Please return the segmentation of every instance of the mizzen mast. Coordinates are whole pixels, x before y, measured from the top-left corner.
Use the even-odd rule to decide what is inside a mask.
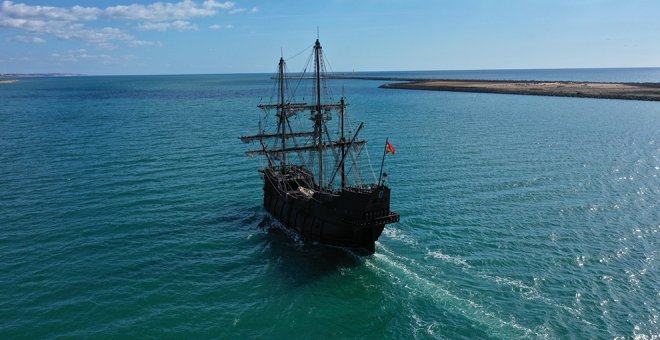
[[[344,161],[346,154],[345,146],[342,143],[341,150],[342,159],[341,166],[341,188],[343,191],[346,187],[346,182],[345,165]],[[345,100],[343,96],[341,97],[340,104],[341,126],[341,133],[340,142],[343,143],[345,142],[344,131],[344,126],[345,104]]]

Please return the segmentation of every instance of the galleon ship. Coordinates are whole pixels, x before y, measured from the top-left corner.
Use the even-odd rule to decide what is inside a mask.
[[[393,144],[386,140],[377,181],[371,165],[373,181],[365,183],[363,176],[365,169],[362,165],[363,156],[368,153],[365,140],[358,137],[364,123],[355,126],[349,122],[347,99],[342,95],[338,101],[333,99],[325,66],[326,62],[321,45],[317,38],[303,71],[294,77],[288,75],[284,58],[279,59],[277,75],[273,77],[276,89],[270,102],[258,105],[261,111],[257,134],[239,137],[243,142],[256,144],[256,149],[245,152],[250,156],[259,155],[264,156],[261,171],[263,182],[263,207],[284,226],[298,233],[304,240],[322,244],[351,248],[362,254],[374,254],[377,241],[387,224],[399,222],[400,215],[390,210],[390,189],[387,184],[387,174],[382,171],[386,154],[396,153]],[[301,88],[307,88],[309,103],[304,100],[298,100],[296,94]],[[313,74],[308,74],[308,69],[313,70]]]

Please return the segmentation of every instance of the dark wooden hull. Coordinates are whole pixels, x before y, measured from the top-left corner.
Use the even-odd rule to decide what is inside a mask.
[[[368,189],[348,188],[340,192],[326,193],[317,192],[312,195],[306,195],[292,191],[284,191],[279,189],[283,185],[275,185],[277,178],[268,168],[264,173],[264,208],[287,228],[295,231],[306,240],[323,244],[352,248],[361,253],[371,254],[375,252],[375,244],[387,223],[399,222],[399,215],[389,211],[390,188],[384,186]]]

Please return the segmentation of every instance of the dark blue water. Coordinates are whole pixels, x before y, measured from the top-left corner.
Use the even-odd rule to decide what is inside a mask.
[[[403,216],[400,223],[387,226],[372,257],[358,257],[345,250],[311,245],[278,228],[278,224],[263,212],[259,161],[244,157],[245,146],[236,137],[256,131],[258,105],[272,94],[270,75],[95,77],[26,79],[0,88],[0,338],[71,337],[253,337],[572,338],[655,337],[659,336],[660,278],[658,267],[660,232],[660,103],[650,102],[379,89],[376,81],[343,81],[353,119],[367,122],[362,135],[369,140],[372,158],[381,152],[382,142],[388,136],[398,151],[386,161],[394,209]],[[465,78],[621,81],[660,81],[657,69],[489,71],[462,72]],[[421,73],[400,73],[410,78]]]

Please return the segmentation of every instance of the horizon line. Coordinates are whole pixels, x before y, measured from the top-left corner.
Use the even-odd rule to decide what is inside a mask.
[[[466,72],[489,71],[528,71],[551,70],[604,70],[627,69],[659,69],[660,66],[637,66],[635,67],[591,67],[545,68],[504,68],[482,69],[457,69],[413,70],[376,70],[368,71],[358,70],[326,72],[329,74],[346,73],[375,73],[398,72]],[[227,72],[197,73],[146,73],[142,74],[138,73],[132,74],[90,74],[67,72],[36,72],[32,73],[14,72],[0,72],[0,77],[5,77],[10,78],[6,75],[31,76],[32,74],[35,78],[39,75],[49,76],[76,77],[105,76],[174,76],[197,75],[229,75],[270,74],[275,72]],[[292,73],[301,73],[299,72],[289,72]]]

